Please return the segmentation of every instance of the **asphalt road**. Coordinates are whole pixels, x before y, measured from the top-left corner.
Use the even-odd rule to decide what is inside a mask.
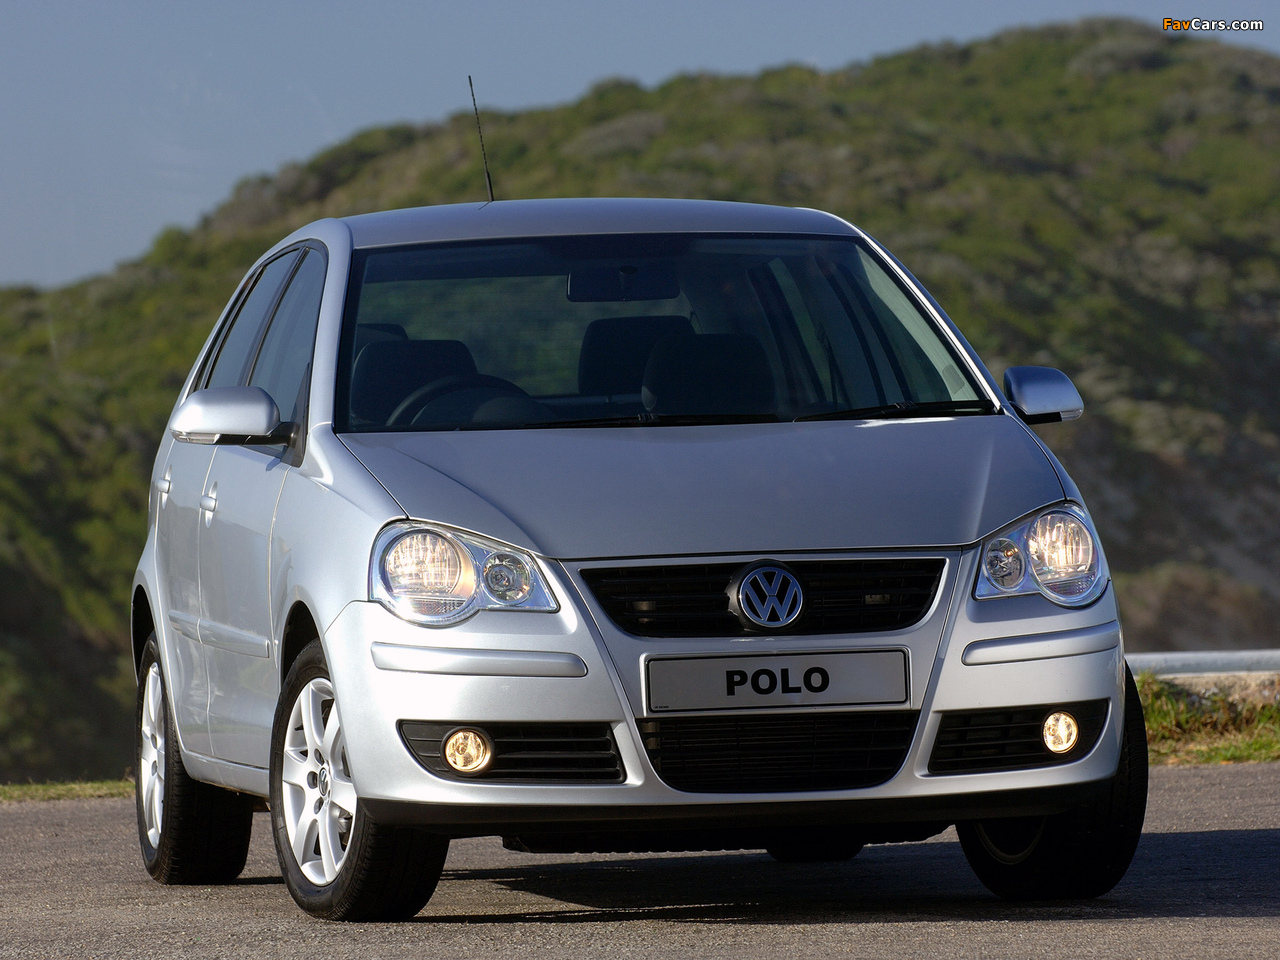
[[[264,815],[259,815],[248,866],[239,883],[225,887],[163,887],[149,880],[140,863],[131,801],[101,800],[0,805],[0,957],[308,957],[760,957],[1027,957],[1280,957],[1280,764],[1154,769],[1146,832],[1130,871],[1113,893],[1093,903],[1008,905],[989,895],[972,876],[951,831],[927,843],[870,847],[847,865],[780,865],[761,854],[582,856],[515,854],[492,839],[455,842],[436,895],[414,922],[398,925],[339,925],[312,920],[297,910],[281,882]]]

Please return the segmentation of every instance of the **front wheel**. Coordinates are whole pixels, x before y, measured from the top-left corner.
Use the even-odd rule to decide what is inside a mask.
[[[181,758],[176,728],[170,713],[154,632],[146,643],[140,664],[136,712],[136,770],[135,796],[139,838],[144,864],[154,880],[167,884],[219,884],[232,882],[245,866],[251,835],[254,798],[193,779],[187,772]]]
[[[1123,740],[1118,770],[1101,797],[1089,806],[1054,816],[995,819],[956,824],[962,848],[975,874],[991,892],[1010,900],[1088,899],[1110,892],[1127,871],[1140,838],[1147,802],[1148,770],[1146,735],[1141,702],[1133,679],[1126,666]]]
[[[272,739],[270,778],[272,827],[279,861],[288,890],[303,911],[319,918],[334,920],[402,920],[411,918],[425,905],[437,885],[448,850],[448,839],[411,828],[379,825],[370,818],[360,804],[353,783],[341,716],[319,640],[302,651],[286,678],[275,717]]]

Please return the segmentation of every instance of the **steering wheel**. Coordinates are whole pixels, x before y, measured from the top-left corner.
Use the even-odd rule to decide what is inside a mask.
[[[461,374],[439,378],[416,389],[400,402],[387,420],[387,425],[392,426],[412,423],[415,417],[430,403],[448,394],[466,390],[479,390],[488,392],[491,396],[515,396],[528,398],[528,394],[516,384],[498,377],[482,374]]]

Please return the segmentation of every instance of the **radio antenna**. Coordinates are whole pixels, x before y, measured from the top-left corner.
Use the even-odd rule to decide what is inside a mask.
[[[495,200],[492,182],[487,161],[480,119],[471,75],[467,75],[477,126],[482,153],[482,157],[488,194],[489,203]]]

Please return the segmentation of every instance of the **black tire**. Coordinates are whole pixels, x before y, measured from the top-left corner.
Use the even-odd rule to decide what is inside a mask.
[[[1110,891],[1127,872],[1140,838],[1146,809],[1148,782],[1148,763],[1146,734],[1141,702],[1132,676],[1126,667],[1122,749],[1117,772],[1099,799],[1085,807],[1055,816],[974,821],[956,824],[966,859],[982,883],[995,894],[1009,900],[1093,899]]]
[[[815,836],[778,838],[766,846],[766,852],[775,860],[782,863],[808,863],[839,862],[851,860],[862,850],[865,844],[858,838],[846,835],[831,835],[819,831]]]
[[[320,640],[315,640],[301,652],[285,679],[273,726],[270,777],[272,827],[279,861],[289,893],[303,910],[316,918],[341,921],[395,921],[411,919],[426,904],[438,883],[448,851],[448,839],[413,828],[382,825],[373,821],[355,797],[339,720],[336,727],[330,727],[338,716]],[[300,747],[312,743],[301,721],[294,723],[295,707],[317,703],[328,743],[334,746],[335,757],[325,757],[318,747]],[[321,839],[317,831],[312,847],[305,831],[298,842],[307,851],[301,864],[292,841],[303,821],[313,819],[318,832],[332,824],[327,862],[321,851]],[[294,780],[286,783],[286,754]],[[302,772],[316,766],[315,774]]]
[[[140,665],[135,721],[136,809],[141,850],[146,869],[156,881],[166,884],[223,884],[235,880],[244,869],[250,842],[255,798],[192,779],[183,764],[153,632],[146,643]]]

